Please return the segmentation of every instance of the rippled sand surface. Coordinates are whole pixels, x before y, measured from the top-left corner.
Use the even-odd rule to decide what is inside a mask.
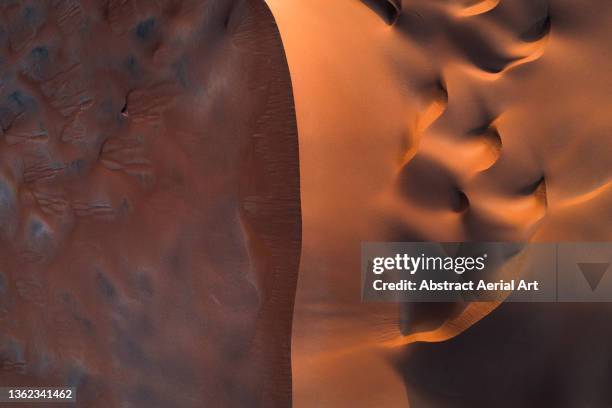
[[[297,135],[288,68],[274,19],[263,1],[36,0],[0,1],[0,386],[74,386],[79,407],[173,407],[288,406],[291,400],[290,329],[299,255],[300,217]]]
[[[600,329],[611,308],[604,305],[501,305],[495,304],[386,305],[360,303],[359,242],[380,240],[483,241],[606,241],[611,239],[612,171],[612,106],[611,3],[598,1],[542,0],[444,0],[382,1],[268,0],[281,30],[293,82],[299,131],[303,216],[303,249],[293,330],[294,398],[295,406],[406,406],[408,399],[413,406],[490,406],[502,396],[508,406],[564,403],[568,406],[604,406],[612,402],[606,390],[610,380],[609,330]]]

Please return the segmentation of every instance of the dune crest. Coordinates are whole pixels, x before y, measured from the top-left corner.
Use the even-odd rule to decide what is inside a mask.
[[[609,202],[609,114],[610,86],[606,70],[610,63],[607,43],[612,6],[595,1],[545,0],[496,1],[423,0],[403,1],[397,9],[385,1],[376,1],[268,0],[280,26],[294,83],[301,146],[304,247],[296,305],[294,343],[296,406],[350,403],[360,407],[406,400],[401,382],[419,381],[419,371],[427,372],[427,360],[411,360],[412,352],[447,350],[446,359],[460,359],[452,351],[474,332],[487,339],[501,320],[520,331],[523,320],[510,318],[513,313],[523,316],[516,306],[495,304],[455,305],[383,305],[359,303],[359,242],[364,241],[424,241],[610,239],[608,218],[601,213]],[[365,371],[385,379],[384,392],[351,373]],[[431,406],[413,386],[409,392],[424,406]],[[585,220],[593,213],[606,220],[598,223]],[[403,364],[408,367],[401,375],[392,369]],[[533,307],[535,317],[544,309]],[[338,334],[338,326],[351,335]]]

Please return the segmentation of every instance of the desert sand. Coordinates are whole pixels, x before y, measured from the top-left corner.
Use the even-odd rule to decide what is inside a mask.
[[[610,306],[603,304],[377,304],[360,302],[360,244],[364,241],[610,241],[612,237],[611,80],[612,3],[593,0],[266,0],[230,0],[5,0],[0,9],[0,386],[76,386],[81,407],[179,407],[222,406],[370,407],[611,406]]]
[[[607,406],[612,402],[607,385],[612,381],[609,325],[603,323],[611,310],[607,305],[414,304],[392,305],[362,304],[360,300],[359,254],[361,241],[610,241],[611,235],[612,175],[610,49],[612,4],[598,1],[544,0],[443,0],[383,1],[268,0],[279,26],[288,59],[294,89],[300,146],[303,227],[303,247],[293,332],[294,403],[296,407],[335,406],[368,407],[372,406],[457,407],[522,406]]]
[[[300,248],[300,211],[297,137],[289,74],[277,27],[264,1],[34,0],[1,3],[0,173],[0,386],[75,386],[78,407],[171,407],[288,406],[291,402],[290,342],[292,311]]]

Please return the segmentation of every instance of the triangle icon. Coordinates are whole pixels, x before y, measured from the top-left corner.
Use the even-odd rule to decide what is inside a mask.
[[[578,263],[577,264],[586,280],[593,291],[596,290],[604,275],[609,267],[610,263],[594,263]]]

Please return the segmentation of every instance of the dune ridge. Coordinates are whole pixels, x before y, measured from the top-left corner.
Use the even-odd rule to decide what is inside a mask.
[[[528,241],[609,239],[610,220],[604,209],[609,203],[609,152],[609,99],[610,85],[605,71],[612,61],[605,45],[610,32],[605,22],[612,12],[610,6],[593,1],[579,4],[568,0],[508,1],[421,0],[397,2],[397,8],[387,1],[269,1],[281,31],[293,79],[301,147],[304,241],[293,340],[295,406],[334,404],[404,406],[407,399],[416,406],[436,406],[413,385],[428,372],[428,357],[436,361],[436,350],[447,350],[445,358],[451,362],[459,344],[472,351],[492,336],[491,327],[516,327],[517,332],[541,315],[554,316],[554,309],[532,304],[529,319],[520,307],[496,303],[467,305],[391,305],[359,304],[359,241]],[[559,329],[552,323],[540,323],[545,338]],[[492,390],[498,387],[474,371],[470,371]],[[487,406],[484,400],[470,400],[466,406]],[[508,399],[526,403],[518,392]],[[370,381],[354,372],[371,372]],[[508,344],[521,354],[519,342]],[[519,362],[507,366],[521,372]],[[441,381],[437,390],[442,394],[445,386]],[[594,213],[600,222],[589,220]],[[468,348],[463,340],[472,339]]]

